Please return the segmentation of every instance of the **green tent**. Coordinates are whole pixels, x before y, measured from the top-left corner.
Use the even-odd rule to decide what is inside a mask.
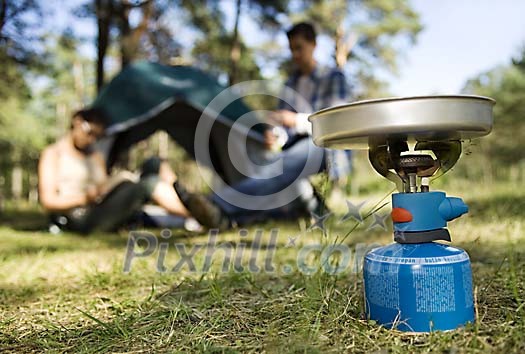
[[[233,183],[245,177],[234,167],[228,152],[228,138],[233,129],[239,130],[243,124],[233,126],[235,121],[252,110],[240,99],[230,92],[220,97],[228,103],[222,111],[212,114],[215,118],[203,113],[210,102],[226,89],[211,76],[198,69],[186,66],[168,66],[147,62],[138,62],[127,67],[112,80],[99,94],[92,106],[103,109],[109,117],[111,122],[107,130],[109,137],[107,141],[108,168],[114,163],[120,153],[128,149],[134,144],[148,137],[158,130],[164,130],[195,159],[195,133],[199,119],[215,119],[212,126],[209,141],[209,150],[212,166],[227,183]],[[245,126],[246,141],[239,142],[239,149],[246,149],[251,160],[257,160],[264,155],[262,123],[251,127]],[[234,165],[238,166],[244,162],[236,160]]]

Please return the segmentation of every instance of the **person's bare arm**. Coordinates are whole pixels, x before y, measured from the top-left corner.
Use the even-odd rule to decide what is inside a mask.
[[[97,184],[96,186],[99,196],[105,193],[106,185],[109,181],[106,168],[106,164],[104,156],[99,152],[94,152],[91,158],[92,163],[90,167],[94,170],[92,171],[97,177]]]
[[[139,177],[133,173],[129,171],[120,171],[116,174],[108,176],[106,166],[106,162],[103,154],[97,151],[92,157],[92,162],[91,168],[93,168],[95,173],[99,176],[98,183],[96,187],[97,192],[97,196],[96,200],[98,201],[110,192],[116,187],[122,183],[128,181],[136,183],[139,179]]]
[[[58,192],[56,168],[58,161],[58,154],[53,148],[46,148],[41,155],[38,168],[39,186],[39,196],[41,204],[47,211],[64,211],[79,206],[83,206],[88,204],[90,200],[87,194],[76,197],[66,197],[60,196]]]

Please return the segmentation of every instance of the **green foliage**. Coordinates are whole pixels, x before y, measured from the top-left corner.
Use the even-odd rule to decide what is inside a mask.
[[[5,83],[9,82],[9,85],[0,85],[0,100],[8,98],[8,97],[17,96],[23,99],[27,99],[30,97],[30,93],[22,74],[20,66],[18,66],[14,60],[8,56],[5,47],[0,47],[0,76]]]
[[[97,48],[97,90],[101,89],[105,82],[105,59],[112,50],[120,52],[114,58],[121,63],[120,70],[134,60],[146,59],[168,64],[180,54],[181,46],[178,36],[171,30],[170,25],[175,14],[171,10],[179,4],[179,0],[147,0],[143,1],[113,0],[84,0],[84,2],[77,6],[73,12],[77,18],[96,20],[97,26],[97,35],[95,44]]]
[[[377,79],[376,74],[378,69],[396,74],[398,73],[399,60],[406,49],[416,42],[417,35],[422,29],[419,16],[411,7],[408,0],[374,0],[370,1],[358,0],[351,1],[345,0],[326,1],[316,0],[302,0],[303,11],[291,17],[295,20],[309,20],[317,24],[320,30],[334,41],[334,57],[338,66],[345,67],[347,62],[357,81],[357,85],[363,93],[362,96],[369,97],[381,96],[384,92],[384,84]]]
[[[39,22],[38,18],[43,15],[41,4],[36,0],[20,0],[16,1],[0,0],[0,47],[11,60],[23,66],[36,65],[40,61],[41,48],[37,43],[43,38],[39,30]]]
[[[39,27],[39,18],[43,13],[40,3],[35,0],[22,0],[18,1],[0,0],[0,79],[3,83],[0,87],[0,148],[3,152],[0,156],[0,211],[1,211],[5,185],[11,183],[11,173],[16,166],[16,178],[15,185],[19,186],[25,183],[37,183],[29,174],[24,182],[20,177],[20,168],[29,168],[35,170],[36,166],[35,162],[39,151],[44,145],[45,139],[45,125],[31,114],[29,108],[32,97],[32,88],[30,84],[29,74],[43,71],[45,56],[40,43],[43,35]]]
[[[495,171],[494,176],[503,176],[508,171],[508,167],[522,167],[525,162],[525,151],[521,143],[525,140],[525,126],[523,122],[525,115],[525,79],[525,51],[508,66],[496,68],[468,81],[464,88],[465,93],[475,94],[490,97],[496,100],[494,108],[494,130],[488,137],[483,139],[478,143],[483,154],[487,164],[491,164]]]
[[[6,75],[6,81],[10,85],[2,85],[0,92],[0,146],[3,152],[0,159],[0,196],[4,194],[9,197],[9,188],[13,183],[11,174],[16,165],[23,169],[22,182],[24,195],[36,186],[35,177],[39,155],[43,148],[66,130],[69,126],[71,112],[89,101],[94,94],[93,63],[78,54],[79,41],[70,31],[66,31],[62,36],[50,36],[42,45],[46,54],[41,57],[38,65],[23,65],[5,54],[4,47],[0,47],[1,72]]]
[[[38,41],[42,38],[38,30],[38,24],[36,18],[43,14],[40,5],[37,1],[26,0],[24,1],[0,1],[0,76],[3,83],[0,87],[0,145],[3,152],[0,159],[3,178],[10,171],[13,163],[19,164],[35,158],[46,142],[45,125],[41,121],[31,114],[29,107],[32,101],[32,90],[29,84],[29,75],[40,71],[44,65],[45,55],[42,55],[42,48]]]
[[[231,62],[229,56],[232,40],[232,36],[228,34],[218,35],[214,34],[210,34],[210,36],[197,42],[193,48],[193,53],[197,62],[202,69],[210,72],[214,72],[218,74],[224,74],[229,72]],[[255,80],[261,78],[260,70],[249,47],[242,43],[241,48],[242,53],[238,65],[238,81]]]
[[[10,98],[2,102],[2,111],[0,114],[0,142],[7,143],[21,152],[32,153],[37,152],[44,147],[47,142],[46,135],[41,132],[45,132],[46,128],[42,121],[36,117],[31,115],[29,111],[25,109],[24,104],[19,100],[15,98]]]
[[[191,1],[182,0],[181,5],[188,14],[188,24],[200,35],[191,50],[198,64],[206,70],[231,77],[233,73],[234,43],[238,41],[241,54],[235,72],[235,82],[260,77],[260,63],[280,62],[282,71],[289,71],[288,48],[275,47],[274,36],[292,21],[309,20],[317,24],[320,32],[334,41],[334,56],[338,65],[346,68],[349,59],[348,69],[354,78],[354,84],[359,87],[363,96],[382,96],[385,92],[385,84],[377,79],[376,74],[378,67],[396,74],[402,52],[410,45],[414,43],[417,35],[422,28],[418,15],[412,10],[407,0],[385,1],[356,1],[342,0],[328,1],[308,0],[293,2],[287,0],[279,1],[237,1],[237,7],[241,17],[248,18],[259,26],[260,31],[271,38],[270,42],[254,47],[252,38],[245,38],[241,32],[236,38],[235,26],[232,32],[226,28],[227,18],[221,9],[219,2],[207,0]]]
[[[226,26],[226,17],[219,6],[219,2],[206,0],[194,1],[181,0],[181,4],[189,16],[188,25],[192,26],[198,33],[200,37],[192,48],[192,52],[199,66],[206,70],[221,74],[226,74],[230,79],[232,75],[232,60],[238,60],[235,74],[235,82],[257,79],[261,78],[260,69],[255,60],[254,49],[247,44],[250,40],[234,30],[229,32]],[[238,1],[238,16],[248,16],[258,24],[262,31],[275,31],[280,29],[277,19],[280,14],[286,13],[288,1],[284,0],[278,1],[253,0],[249,1]],[[238,59],[234,52],[234,45],[238,41],[239,51]]]
[[[0,142],[7,143],[14,147],[21,152],[36,154],[60,132],[55,129],[62,130],[69,124],[69,114],[72,110],[80,108],[93,94],[93,80],[90,68],[91,62],[80,57],[77,52],[78,40],[72,37],[71,33],[67,33],[49,42],[48,52],[53,54],[52,60],[46,63],[46,76],[42,76],[39,71],[24,70],[12,63],[4,66],[4,70],[11,72],[16,86],[18,82],[24,89],[15,86],[14,90],[9,90],[0,100],[2,106],[0,118]],[[55,125],[57,109],[62,104],[64,108],[63,116],[67,118],[67,122],[62,122],[60,127]],[[26,83],[39,81],[39,85],[32,85],[31,90]]]
[[[75,111],[90,103],[95,94],[94,61],[79,54],[80,40],[74,36],[71,31],[67,30],[61,35],[51,37],[48,42],[47,51],[54,54],[48,64],[46,75],[42,77],[44,82],[35,92],[36,98],[33,103],[51,128],[50,135],[56,137],[69,128],[71,114]]]

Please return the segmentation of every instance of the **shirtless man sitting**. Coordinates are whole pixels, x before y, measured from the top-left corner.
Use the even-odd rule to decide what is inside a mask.
[[[45,148],[41,155],[38,170],[40,203],[49,212],[54,223],[62,229],[87,234],[95,230],[112,231],[125,224],[133,215],[137,213],[145,202],[151,199],[171,214],[188,217],[189,213],[180,200],[173,187],[176,176],[167,164],[157,159],[151,160],[146,164],[140,177],[133,178],[131,173],[115,178],[108,177],[104,156],[93,149],[93,145],[104,133],[108,120],[102,111],[97,109],[84,109],[73,114],[70,131],[56,142]]]

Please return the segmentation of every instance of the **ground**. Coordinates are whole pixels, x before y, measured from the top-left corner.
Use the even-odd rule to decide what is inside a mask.
[[[323,247],[336,243],[347,245],[353,257],[372,243],[386,244],[391,242],[391,231],[377,226],[371,229],[373,217],[368,218],[353,231],[356,222],[351,218],[341,222],[344,213],[328,217],[326,236],[320,229],[308,230],[309,221],[259,224],[246,230],[221,233],[216,238],[218,249],[208,272],[202,272],[206,262],[205,250],[191,247],[211,242],[207,235],[190,235],[186,233],[149,230],[156,237],[157,246],[151,255],[129,259],[133,252],[142,256],[147,251],[146,234],[134,234],[143,238],[133,249],[126,231],[116,234],[98,234],[88,237],[69,234],[54,235],[41,231],[44,215],[33,208],[8,208],[0,218],[0,351],[23,352],[188,352],[399,352],[525,353],[525,236],[523,232],[525,212],[525,191],[517,186],[502,185],[478,186],[468,185],[448,193],[463,196],[471,208],[471,213],[449,224],[455,245],[467,250],[471,257],[474,276],[477,322],[465,328],[449,332],[413,335],[385,329],[363,318],[362,280],[353,258],[342,273],[335,275],[319,270],[315,273],[316,253],[310,254],[307,264],[312,269],[298,268],[296,258],[305,246],[319,244]],[[366,196],[365,217],[376,205],[380,208],[383,195]],[[226,270],[222,270],[224,258],[231,251],[232,260]],[[123,272],[127,245],[131,247],[128,254],[129,272]],[[178,262],[193,251],[195,263]],[[376,214],[388,214],[388,204]],[[259,246],[258,258],[249,255]],[[242,248],[245,256],[237,256]]]

